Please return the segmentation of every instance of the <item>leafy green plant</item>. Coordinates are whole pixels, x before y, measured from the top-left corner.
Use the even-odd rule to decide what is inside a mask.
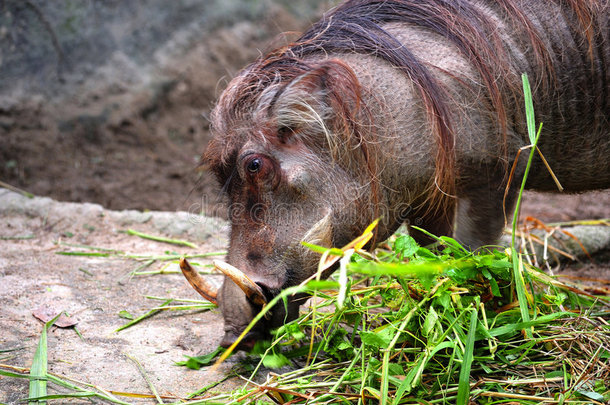
[[[609,370],[602,358],[610,355],[605,348],[610,344],[607,322],[610,317],[607,307],[608,297],[597,298],[578,294],[556,282],[549,284],[550,278],[529,266],[525,266],[532,290],[524,292],[533,298],[535,317],[526,321],[521,315],[512,277],[511,256],[499,250],[467,254],[452,238],[439,238],[439,249],[411,248],[406,252],[404,246],[417,246],[409,235],[397,235],[382,249],[378,249],[374,260],[366,260],[356,252],[347,267],[346,295],[343,305],[338,304],[340,285],[331,281],[323,286],[309,285],[309,292],[316,292],[318,299],[311,309],[296,320],[278,329],[273,340],[274,353],[280,353],[298,364],[309,364],[300,372],[301,380],[295,380],[292,373],[274,376],[271,386],[300,393],[312,403],[349,398],[361,404],[373,400],[383,404],[416,403],[424,399],[432,403],[467,403],[475,398],[480,404],[508,398],[525,403],[540,399],[554,400],[552,395],[563,395],[566,402],[595,399],[601,403],[610,395]],[[321,365],[329,366],[322,380],[314,370]],[[252,389],[250,399],[260,398],[265,392]],[[567,310],[566,297],[570,295],[577,305]],[[588,369],[579,368],[578,363],[590,360]],[[574,379],[587,371],[587,381]],[[332,382],[327,393],[320,387]],[[532,338],[526,335],[523,330],[531,330]],[[311,355],[303,349],[312,346]],[[560,377],[554,373],[564,369]]]

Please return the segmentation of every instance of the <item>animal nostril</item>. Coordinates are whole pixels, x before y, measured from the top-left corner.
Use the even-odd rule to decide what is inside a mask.
[[[254,252],[250,252],[246,255],[246,259],[250,262],[253,262],[260,261],[262,258],[261,254]]]
[[[272,300],[274,296],[271,290],[268,286],[263,283],[259,282],[256,282],[257,285],[262,289],[263,293],[267,299],[267,302],[271,301],[271,298]]]

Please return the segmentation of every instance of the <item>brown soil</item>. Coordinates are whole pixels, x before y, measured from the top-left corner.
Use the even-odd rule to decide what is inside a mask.
[[[131,87],[117,79],[117,84],[96,81],[78,86],[55,98],[38,95],[32,95],[19,102],[9,98],[9,107],[0,104],[0,180],[38,195],[51,197],[59,201],[96,202],[110,209],[168,210],[187,210],[194,205],[214,206],[218,199],[218,188],[209,173],[198,171],[199,159],[209,140],[209,115],[216,99],[231,77],[263,52],[287,41],[287,35],[279,34],[285,30],[304,28],[307,21],[300,21],[281,7],[270,7],[264,21],[239,23],[210,33],[198,43],[181,54],[162,55],[160,64],[153,67],[153,73],[141,73],[148,78],[146,85]],[[110,77],[120,76],[120,71],[111,70]]]
[[[217,82],[224,72],[201,69],[201,74],[193,75],[174,83],[169,83],[153,99],[146,94],[129,106],[133,111],[112,111],[113,117],[107,118],[88,106],[88,100],[84,101],[81,115],[70,112],[34,108],[10,113],[10,129],[3,137],[0,160],[4,163],[0,169],[0,179],[38,195],[49,196],[60,201],[95,202],[112,209],[185,210],[203,195],[216,195],[213,183],[209,177],[196,171],[200,154],[204,149],[209,138],[207,117]],[[235,49],[223,48],[222,55],[238,55],[245,60]],[[56,124],[58,114],[71,116]]]
[[[50,328],[48,336],[48,359],[50,372],[89,383],[107,390],[150,395],[149,379],[162,396],[183,397],[209,384],[223,380],[235,363],[233,359],[215,371],[208,370],[196,371],[174,365],[186,356],[205,354],[215,349],[223,333],[222,320],[216,310],[165,311],[121,332],[114,331],[129,321],[118,316],[120,311],[127,311],[137,318],[164,301],[145,298],[149,296],[183,299],[200,299],[178,271],[175,262],[156,262],[144,267],[145,261],[115,257],[60,256],[60,251],[92,251],[93,248],[74,248],[84,245],[143,255],[162,255],[166,252],[177,252],[181,254],[222,251],[226,244],[226,227],[222,221],[208,220],[202,221],[196,217],[174,213],[113,212],[92,204],[60,203],[44,198],[28,199],[0,188],[0,330],[0,363],[16,367],[30,368],[43,324],[32,315],[40,307],[54,314],[65,310],[76,323],[76,328]],[[28,395],[28,380],[0,377],[0,403],[15,404]],[[200,245],[198,250],[141,239],[121,232],[132,227],[142,232],[186,238]],[[243,383],[234,377],[214,388],[215,393],[237,388]],[[157,271],[165,268],[166,274],[134,276],[130,273],[140,266],[142,270]],[[119,396],[130,403],[153,403],[155,399],[141,399]],[[48,393],[67,392],[55,385]],[[193,263],[209,263],[208,259],[196,259]],[[63,399],[60,403],[75,402]]]

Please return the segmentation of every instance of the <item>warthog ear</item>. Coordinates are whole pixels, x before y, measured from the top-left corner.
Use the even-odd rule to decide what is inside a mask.
[[[297,128],[299,133],[308,132],[312,127],[325,129],[326,126],[325,121],[328,117],[330,111],[325,101],[325,93],[323,87],[323,81],[317,69],[316,71],[308,72],[298,77],[283,88],[279,90],[273,108],[274,114],[277,120],[278,130],[285,128],[292,129],[284,132],[290,132],[295,133]]]
[[[291,128],[295,134],[302,136],[313,135],[310,130],[314,130],[318,134],[322,132],[330,143],[331,150],[334,142],[330,134],[331,130],[338,125],[332,121],[344,124],[354,119],[360,105],[360,85],[353,71],[343,61],[331,59],[312,65],[309,70],[294,79],[278,90],[272,103],[273,112],[277,120],[278,128]]]

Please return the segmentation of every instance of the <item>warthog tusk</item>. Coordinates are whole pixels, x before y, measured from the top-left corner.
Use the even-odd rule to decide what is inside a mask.
[[[257,305],[263,306],[268,302],[261,287],[255,283],[246,275],[241,271],[235,267],[225,262],[218,260],[214,260],[212,265],[236,283],[245,294],[250,301]]]
[[[217,288],[213,286],[198,273],[188,262],[185,258],[180,258],[179,265],[182,272],[187,280],[191,285],[199,294],[212,303],[217,305]]]

